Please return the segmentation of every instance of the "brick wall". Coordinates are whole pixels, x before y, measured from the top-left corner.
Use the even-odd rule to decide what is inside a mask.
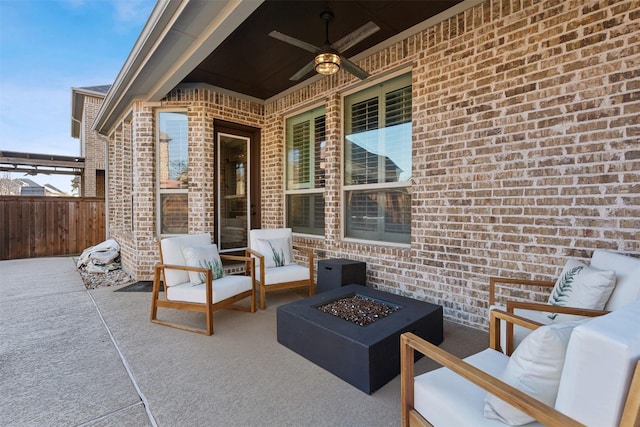
[[[214,232],[214,161],[213,124],[215,119],[230,121],[256,127],[263,127],[263,105],[216,92],[212,87],[201,86],[190,88],[182,88],[172,91],[160,104],[139,102],[133,103],[131,117],[119,125],[110,136],[109,161],[110,180],[109,191],[109,217],[110,235],[120,243],[123,268],[139,280],[151,280],[153,276],[153,267],[159,260],[156,218],[156,161],[155,114],[157,110],[183,108],[187,111],[189,139],[189,233]]]
[[[86,197],[95,197],[100,195],[104,195],[104,179],[98,179],[97,170],[105,171],[105,141],[92,129],[95,119],[103,101],[103,97],[87,95],[84,96],[82,127],[81,136],[82,154],[85,158],[85,169],[82,177],[81,196]]]
[[[321,102],[326,105],[327,123],[325,210],[327,232],[323,239],[297,238],[295,243],[313,248],[320,257],[346,257],[367,262],[369,285],[444,305],[446,318],[477,327],[486,327],[488,278],[493,275],[554,280],[568,256],[588,259],[594,248],[604,248],[640,256],[640,3],[636,1],[487,1],[363,60],[359,64],[375,77],[405,69],[413,73],[413,134],[412,239],[409,248],[344,241],[341,237],[342,92],[358,82],[344,71],[263,105],[205,87],[174,90],[161,105],[188,107],[189,119],[192,190],[189,200],[192,218],[190,232],[207,231],[212,227],[212,124],[217,118],[262,128],[262,227],[283,225],[284,116]],[[133,181],[134,231],[127,245],[138,258],[124,263],[143,280],[149,278],[158,256],[155,248],[153,107],[134,104]],[[534,291],[526,297],[540,298]]]
[[[282,116],[302,105],[324,100],[327,107],[327,185],[325,191],[326,241],[303,242],[327,257],[346,257],[368,262],[368,283],[383,289],[444,305],[446,317],[475,326],[486,326],[488,278],[493,275],[554,280],[568,257],[589,258],[593,249],[602,248],[640,255],[640,94],[640,2],[553,2],[487,1],[360,62],[365,69],[375,74],[407,65],[413,74],[413,127],[412,243],[409,249],[345,242],[340,237],[342,214],[340,203],[341,149],[341,100],[337,93],[355,82],[344,72],[266,105],[267,123],[282,123]],[[277,147],[277,152],[263,159],[267,171],[281,166],[283,131],[265,134],[264,145]],[[280,200],[281,187],[264,186],[263,200]],[[263,217],[263,227],[282,224],[281,215]],[[281,211],[283,206],[270,204],[266,210]],[[543,298],[532,291],[525,298]]]

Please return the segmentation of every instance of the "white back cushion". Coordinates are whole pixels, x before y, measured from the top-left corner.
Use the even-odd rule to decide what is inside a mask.
[[[292,238],[292,228],[279,228],[277,229],[254,229],[250,230],[249,235],[250,240],[249,244],[252,249],[256,250],[259,246],[257,239],[267,239],[288,238]]]
[[[640,359],[640,300],[603,316],[597,317],[578,326],[574,329],[569,342],[555,408],[586,425],[603,427],[618,425],[636,362]]]
[[[182,249],[187,266],[193,267],[206,268],[212,270],[212,280],[216,280],[224,276],[224,269],[216,244],[208,244],[208,245],[192,247],[190,246],[183,246]],[[207,274],[199,272],[189,271],[188,273],[191,284],[199,284],[205,282]]]
[[[162,260],[163,264],[187,266],[183,253],[182,247],[195,247],[207,245],[211,243],[211,237],[209,233],[203,233],[199,234],[187,235],[162,239],[160,243],[162,252]],[[188,272],[177,270],[166,269],[164,273],[166,286],[172,286],[187,282],[189,282],[189,277]]]
[[[595,250],[592,256],[591,262],[591,266],[599,269],[614,270],[616,275],[616,285],[605,307],[609,311],[616,310],[635,301],[640,299],[640,259],[605,250]]]
[[[612,292],[615,286],[616,280],[615,272],[611,269],[605,270],[598,269],[593,266],[589,267],[574,259],[568,259],[549,297],[549,304],[561,306],[584,308],[602,310],[609,299]],[[548,316],[555,322],[561,322],[569,320],[576,320],[581,318],[580,316],[552,313]]]
[[[267,253],[263,253],[263,244],[259,241],[262,240],[285,239],[289,238],[289,245],[292,245],[293,240],[292,237],[292,228],[278,228],[276,229],[253,229],[249,231],[249,244],[250,248],[260,253],[266,257],[269,256],[273,256],[271,252]],[[258,259],[256,261],[256,268],[260,267]],[[292,261],[292,257],[289,262],[290,264]],[[268,263],[265,267],[269,267]]]

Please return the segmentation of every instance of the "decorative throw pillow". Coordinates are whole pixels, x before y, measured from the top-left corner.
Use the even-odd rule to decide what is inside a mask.
[[[500,377],[501,380],[546,404],[553,407],[557,396],[562,371],[569,339],[574,327],[588,320],[573,321],[539,327],[528,335],[516,349],[512,355],[504,371]],[[524,413],[491,394],[487,394],[485,398],[484,417],[491,419],[495,419],[510,425],[523,425],[536,420],[534,418]]]
[[[217,248],[218,247],[214,244],[197,247],[183,247],[182,249],[186,262],[187,266],[205,268],[210,269],[212,272],[213,281],[224,276],[224,270]],[[206,277],[206,273],[188,271],[189,277],[191,283],[195,285],[204,283]]]
[[[565,265],[559,278],[558,278],[549,298],[549,304],[562,306],[593,309],[602,310],[609,298],[615,286],[615,272],[612,270],[601,270],[589,267],[574,259],[569,259]],[[580,316],[569,315],[565,314],[551,313],[548,317],[556,322],[579,319]]]
[[[290,237],[283,237],[285,238],[269,239],[257,239],[258,246],[257,251],[261,253],[265,258],[265,267],[279,267],[291,264],[292,262],[292,250]]]

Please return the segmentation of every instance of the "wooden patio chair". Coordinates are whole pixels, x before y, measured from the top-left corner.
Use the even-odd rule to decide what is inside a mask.
[[[589,267],[604,273],[608,272],[614,275],[614,285],[602,299],[591,306],[584,306],[585,299],[573,301],[579,303],[571,306],[553,305],[547,303],[507,300],[503,304],[498,304],[497,298],[499,286],[516,287],[523,289],[527,287],[536,287],[547,288],[551,294],[557,282],[553,281],[526,280],[513,278],[491,277],[489,285],[489,302],[490,310],[496,308],[524,317],[539,324],[549,324],[559,322],[551,314],[558,314],[565,317],[570,316],[597,316],[619,309],[640,299],[640,259],[610,251],[602,250],[594,250]],[[502,329],[500,347],[509,356],[517,346],[528,333],[529,330],[507,322]],[[603,287],[601,292],[607,292]]]
[[[288,228],[280,228],[278,229],[254,229],[249,231],[249,239],[250,247],[246,251],[247,256],[253,257],[256,261],[256,267],[257,271],[256,278],[260,293],[260,308],[265,309],[266,292],[301,287],[308,287],[310,296],[315,294],[314,269],[314,256],[313,251],[292,245],[292,230]],[[306,257],[305,265],[297,264],[293,258],[294,250]]]
[[[609,314],[588,320],[567,322],[538,327],[524,318],[498,310],[491,311],[490,347],[462,360],[413,334],[407,332],[401,336],[401,426],[488,426],[513,425],[570,427],[586,425],[632,427],[640,426],[640,328],[640,301]],[[510,357],[498,350],[500,331],[500,320],[510,322],[529,329],[535,329]],[[414,377],[414,351],[418,351],[444,367]]]
[[[216,245],[212,245],[210,233],[198,234],[166,238],[159,241],[160,263],[155,266],[150,321],[155,323],[180,329],[209,335],[213,334],[213,312],[222,309],[234,309],[253,313],[256,309],[255,293],[256,287],[254,261],[250,257],[226,255],[218,255]],[[206,327],[201,329],[158,319],[158,308],[165,308],[205,313]],[[224,275],[221,260],[241,261],[246,265],[244,275]],[[250,298],[249,307],[235,305],[244,298]],[[164,298],[160,297],[160,280],[164,282]]]

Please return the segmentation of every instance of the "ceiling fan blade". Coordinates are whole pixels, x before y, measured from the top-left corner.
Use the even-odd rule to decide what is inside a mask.
[[[344,57],[340,56],[342,68],[350,73],[363,80],[369,77],[369,74],[351,61]]]
[[[332,44],[331,47],[336,50],[340,53],[347,50],[368,37],[380,30],[380,27],[374,23],[370,21],[358,29],[357,29],[341,39]]]
[[[299,80],[314,69],[315,64],[314,61],[311,61],[301,69],[288,79],[294,81],[295,81]]]
[[[303,49],[315,54],[316,53],[320,52],[321,49],[313,45],[297,39],[287,35],[274,30],[274,31],[270,32],[269,36],[292,45]]]

